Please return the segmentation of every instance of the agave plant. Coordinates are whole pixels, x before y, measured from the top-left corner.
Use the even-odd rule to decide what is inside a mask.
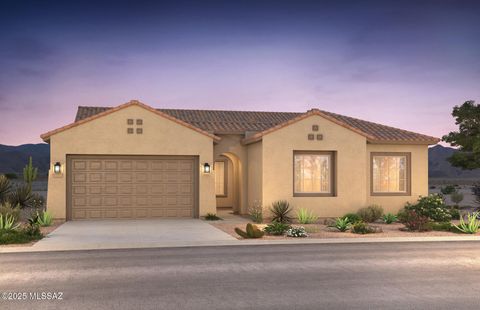
[[[350,229],[351,225],[352,225],[348,217],[340,217],[335,219],[335,223],[331,225],[329,225],[329,227],[333,227],[342,232],[344,232]]]
[[[37,211],[38,223],[38,224],[43,227],[51,226],[51,225],[53,221],[53,217],[51,213],[47,211],[43,211],[43,212],[39,214]]]
[[[19,228],[19,224],[15,224],[15,219],[13,215],[7,214],[4,217],[1,213],[0,216],[0,231],[8,231],[16,229],[18,226]]]
[[[7,201],[9,195],[11,190],[11,184],[8,178],[4,175],[0,175],[0,204],[1,204]]]
[[[301,208],[297,213],[297,217],[300,224],[309,224],[314,223],[318,220],[318,216],[317,216],[311,212],[304,208]]]
[[[460,222],[458,226],[454,224],[451,224],[460,231],[466,233],[470,234],[474,234],[477,233],[480,227],[480,221],[477,219],[480,214],[480,212],[474,212],[467,215],[467,222],[465,222],[463,217],[460,218]]]

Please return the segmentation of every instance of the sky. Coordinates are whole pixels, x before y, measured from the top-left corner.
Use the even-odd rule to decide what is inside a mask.
[[[321,109],[439,137],[457,128],[451,114],[452,107],[468,100],[480,101],[480,1],[281,1],[100,1],[0,1],[0,144],[16,145],[41,142],[40,134],[72,122],[78,106],[114,106],[136,99],[156,108],[171,108],[302,112],[315,107]]]

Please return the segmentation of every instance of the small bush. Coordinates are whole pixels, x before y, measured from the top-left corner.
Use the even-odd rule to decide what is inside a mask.
[[[39,215],[37,212],[38,217],[38,221],[40,226],[45,227],[51,226],[51,225],[53,221],[53,217],[51,213],[47,211],[42,211]]]
[[[250,217],[253,222],[258,223],[262,223],[263,221],[263,207],[260,201],[255,201],[253,205],[249,208],[248,212]]]
[[[457,191],[456,190],[456,189],[454,185],[446,185],[445,187],[441,187],[441,189],[440,190],[443,195],[449,195]]]
[[[365,208],[361,208],[357,213],[364,222],[368,222],[369,223],[374,222],[382,217],[383,213],[383,208],[380,206],[376,205],[372,205]]]
[[[348,218],[349,222],[352,224],[356,222],[360,221],[363,219],[356,213],[349,213],[345,214],[342,218]]]
[[[430,229],[427,224],[429,223],[429,218],[426,216],[420,214],[413,210],[403,210],[398,214],[398,218],[401,223],[404,224],[407,229],[411,231],[427,231]]]
[[[293,227],[287,230],[287,236],[289,237],[293,237],[297,238],[302,237],[308,237],[308,235],[304,227]]]
[[[429,230],[438,231],[451,231],[455,228],[454,227],[450,222],[445,222],[439,223],[431,222],[427,224],[427,228],[428,226]]]
[[[35,193],[31,195],[31,199],[30,206],[36,210],[43,210],[45,207],[45,198],[42,196],[36,193]]]
[[[391,213],[388,213],[383,216],[383,220],[386,224],[390,224],[396,222],[397,220],[397,216]]]
[[[452,215],[450,209],[446,206],[442,195],[436,194],[432,194],[428,196],[421,196],[415,204],[407,203],[405,209],[409,211],[415,211],[416,214],[426,217],[432,221],[437,222],[447,222],[452,219]]]
[[[291,228],[292,227],[288,224],[277,222],[272,222],[272,223],[267,225],[264,229],[265,232],[270,235],[283,235],[287,230]]]
[[[38,231],[32,231],[31,228],[27,227],[28,228],[0,232],[0,244],[20,244],[38,240],[42,239],[43,236],[38,229]]]
[[[455,207],[450,207],[448,208],[451,215],[451,218],[454,220],[459,220],[460,218],[460,213],[459,209],[454,206]]]
[[[367,224],[368,223],[362,222],[357,222],[352,225],[351,232],[357,234],[367,234],[374,233],[376,232],[375,228],[372,227]]]
[[[0,215],[3,215],[4,217],[7,215],[12,215],[16,223],[20,218],[20,210],[18,207],[14,207],[9,203],[11,202],[4,202],[4,203],[0,205]]]
[[[280,200],[282,201],[277,201],[273,203],[271,208],[270,209],[273,215],[272,222],[277,221],[275,222],[286,223],[291,223],[292,219],[289,215],[292,210],[288,202],[284,200]]]
[[[249,222],[246,226],[246,231],[244,231],[237,227],[236,229],[235,227],[235,232],[242,237],[246,239],[255,238],[261,238],[264,236],[264,232],[260,230],[257,226],[250,223]]]
[[[340,231],[343,232],[347,231],[351,226],[352,225],[349,218],[347,217],[344,217],[340,218],[336,218],[334,224],[329,225],[329,227],[331,227],[335,228]]]
[[[204,218],[206,219],[204,220],[212,221],[223,220],[215,214],[213,213],[207,213]]]
[[[462,201],[463,201],[464,197],[463,193],[455,192],[450,195],[451,201],[457,205]]]
[[[467,215],[467,222],[464,221],[463,217],[460,218],[460,222],[458,226],[454,224],[452,224],[455,228],[464,233],[470,234],[474,234],[478,232],[480,227],[480,222],[478,219],[480,212],[475,212]]]
[[[24,186],[19,186],[14,189],[9,196],[9,202],[13,205],[18,205],[21,209],[26,208],[33,207],[32,203],[32,199],[33,199],[31,191],[31,187],[27,185],[22,185]]]
[[[315,215],[311,212],[306,209],[302,208],[297,213],[297,217],[300,224],[309,224],[314,223],[318,220],[318,216]]]

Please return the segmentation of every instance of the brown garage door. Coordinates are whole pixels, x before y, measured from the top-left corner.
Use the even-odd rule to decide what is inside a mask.
[[[71,220],[86,219],[140,218],[181,217],[198,217],[198,199],[198,161],[196,157],[190,156],[100,156],[68,155],[67,160],[67,174],[68,178],[67,191],[67,218]]]

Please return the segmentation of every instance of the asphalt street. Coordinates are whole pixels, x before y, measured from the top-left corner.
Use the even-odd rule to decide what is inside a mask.
[[[0,254],[0,309],[261,309],[477,309],[480,304],[480,242],[441,242],[287,245],[236,246],[85,251]]]

